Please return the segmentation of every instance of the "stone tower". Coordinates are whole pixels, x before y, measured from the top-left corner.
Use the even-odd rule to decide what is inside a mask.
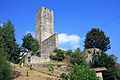
[[[39,11],[37,12],[36,17],[35,33],[35,38],[38,40],[39,44],[40,46],[42,42],[46,39],[50,37],[50,36],[54,34],[54,24],[53,11],[48,9],[44,7],[41,7]]]
[[[35,39],[37,39],[40,46],[40,51],[41,57],[39,57],[35,55],[31,55],[31,53],[28,53],[26,56],[25,63],[37,63],[44,62],[48,62],[52,61],[50,59],[50,54],[54,54],[53,51],[56,47],[57,49],[58,43],[58,35],[54,33],[54,18],[53,11],[44,7],[41,7],[39,11],[37,12],[36,17],[35,32]],[[30,57],[30,62],[28,62],[28,57]]]
[[[36,17],[35,32],[35,39],[37,39],[40,46],[40,52],[41,56],[40,60],[37,61],[40,62],[49,62],[50,60],[49,56],[51,55],[49,54],[53,54],[53,51],[56,47],[57,49],[58,43],[58,35],[54,33],[54,16],[53,11],[44,7],[41,7],[39,11],[37,12]]]

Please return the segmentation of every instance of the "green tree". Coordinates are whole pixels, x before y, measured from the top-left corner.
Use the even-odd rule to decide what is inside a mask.
[[[95,29],[97,28],[93,28],[92,30],[87,33],[85,41],[84,40],[85,45],[84,45],[86,49],[93,48],[98,48],[103,51],[106,51],[111,48],[110,45],[110,41],[108,36],[107,38],[103,31],[98,29],[99,28]]]
[[[65,57],[64,53],[65,53],[63,50],[59,49],[56,48],[53,52],[57,54],[54,56],[53,57],[54,60],[62,61]]]
[[[11,80],[9,79],[13,78],[12,70],[10,65],[7,61],[5,57],[2,55],[4,52],[0,50],[0,80]]]
[[[70,56],[71,55],[73,54],[72,50],[68,50],[67,52],[66,50],[66,55]]]
[[[116,78],[119,80],[120,80],[120,64],[116,63],[116,67],[117,73]]]
[[[64,73],[63,72],[60,76],[61,79],[64,80],[68,80],[69,77],[67,77],[69,76]]]
[[[20,50],[19,46],[16,42],[15,36],[14,31],[15,33],[14,28],[13,23],[12,25],[10,21],[6,22],[8,23],[4,23],[2,27],[0,25],[0,39],[1,47],[0,45],[1,50],[4,50],[4,54],[3,55],[7,56],[7,59],[12,62],[14,63],[18,63],[19,61],[20,54]]]
[[[84,53],[83,55],[80,51],[80,48],[76,48],[78,49],[76,50],[75,51],[71,56],[70,59],[70,63],[74,65],[77,63],[79,65],[85,60]]]
[[[62,79],[62,80],[66,80],[70,79],[71,80],[98,80],[100,79],[96,76],[96,72],[92,70],[91,71],[87,63],[87,62],[83,61],[80,65],[75,64],[71,70],[71,73],[70,71],[66,77],[65,73]],[[67,79],[67,78],[68,78],[68,79]]]
[[[33,36],[29,33],[25,36],[24,37],[22,40],[23,40],[22,47],[29,52],[32,51],[33,52],[37,52],[38,51],[40,47],[37,40],[33,38]]]
[[[100,52],[102,53],[98,53],[100,54],[98,55],[93,54],[93,63],[94,67],[103,67],[107,68],[107,71],[103,72],[103,79],[106,80],[115,80],[116,79],[117,71],[115,66],[116,62],[115,63],[116,60],[113,55],[111,56],[110,54],[110,56],[107,54],[103,52]]]

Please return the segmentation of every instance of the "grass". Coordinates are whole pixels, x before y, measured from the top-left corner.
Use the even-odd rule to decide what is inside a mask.
[[[11,63],[11,65],[15,71],[16,71],[20,72],[20,76],[12,80],[58,80],[58,79],[57,75],[58,76],[62,73],[60,71],[56,70],[53,72],[53,74],[49,72],[47,68],[35,68],[35,70],[30,70],[29,69],[30,68],[24,67],[21,68],[18,64],[15,64]],[[27,70],[28,70],[30,71],[28,71],[28,75],[29,75],[27,78]],[[61,64],[57,62],[56,62],[56,64]],[[47,64],[49,63],[43,63],[43,64]],[[50,64],[54,64],[52,62]],[[41,63],[41,64],[42,64],[42,63]]]
[[[32,63],[35,64],[55,64],[57,65],[62,64],[60,65],[65,65],[67,63],[61,62],[45,62],[41,63]]]

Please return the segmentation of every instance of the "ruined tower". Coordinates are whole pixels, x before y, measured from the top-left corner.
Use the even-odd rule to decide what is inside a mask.
[[[44,7],[41,7],[39,11],[37,12],[36,17],[35,32],[35,40],[36,38],[40,46],[40,53],[41,57],[39,57],[35,55],[31,55],[31,53],[28,53],[26,57],[25,62],[25,63],[29,64],[27,63],[37,63],[44,62],[48,62],[52,61],[50,59],[50,54],[54,54],[53,51],[56,47],[57,49],[58,43],[58,35],[54,33],[54,18],[53,11]],[[30,57],[30,62],[28,62],[28,57]]]
[[[54,17],[53,19],[54,15],[53,17],[53,11],[48,9],[44,7],[41,7],[39,11],[37,12],[36,17],[35,33],[35,37],[38,41],[40,46],[41,44],[44,40],[48,38],[52,35],[54,34]]]
[[[42,62],[49,62],[50,59],[49,58],[50,54],[52,54],[54,49],[57,48],[58,44],[58,35],[54,33],[54,16],[53,11],[44,7],[41,7],[39,11],[37,12],[36,17],[35,32],[35,39],[37,39],[40,46],[40,50],[41,58],[40,63],[42,59]],[[44,58],[45,60],[45,61],[43,60]]]

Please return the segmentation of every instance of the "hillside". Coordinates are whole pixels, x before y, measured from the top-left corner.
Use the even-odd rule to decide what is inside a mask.
[[[12,64],[9,65],[11,65],[13,69],[16,73],[18,77],[17,77],[14,79],[12,80],[58,80],[59,76],[62,72],[59,70],[55,69],[52,75],[51,71],[50,73],[48,69],[48,68],[43,67],[45,68],[35,68],[32,70],[28,69],[30,68],[24,67],[26,66],[21,67],[17,64],[10,63]],[[55,65],[59,64],[63,64],[61,63],[57,62],[59,63],[44,63],[42,64],[41,62],[42,65],[47,64],[57,64]],[[27,70],[28,72],[28,78],[27,75]]]

